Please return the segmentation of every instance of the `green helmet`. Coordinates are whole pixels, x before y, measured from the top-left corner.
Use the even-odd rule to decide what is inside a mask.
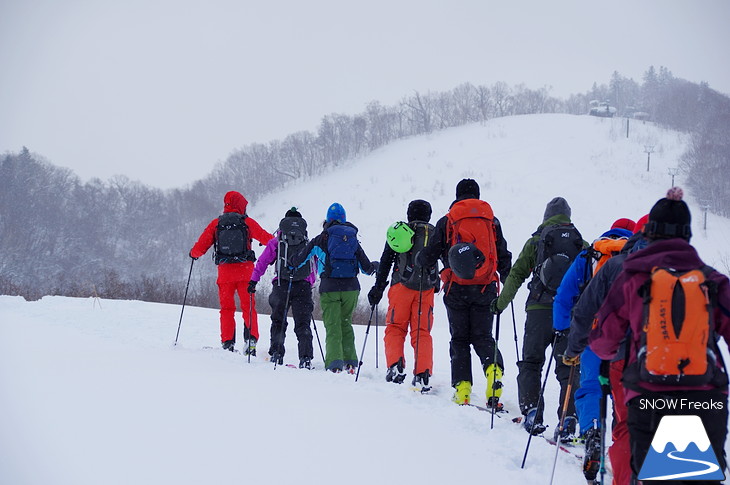
[[[397,222],[387,229],[387,236],[386,236],[388,245],[397,253],[404,253],[410,250],[413,246],[413,240],[414,232],[406,222]]]

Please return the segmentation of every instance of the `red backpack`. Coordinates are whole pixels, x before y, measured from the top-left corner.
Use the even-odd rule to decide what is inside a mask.
[[[465,280],[452,274],[449,281],[463,285],[487,285],[497,280],[496,230],[492,208],[487,202],[477,199],[464,199],[453,204],[446,216],[447,220],[447,230],[446,234],[448,247],[458,243],[473,243],[485,256],[485,262],[477,269],[473,279]]]

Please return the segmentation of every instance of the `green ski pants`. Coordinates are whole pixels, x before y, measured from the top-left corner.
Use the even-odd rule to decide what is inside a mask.
[[[320,294],[320,301],[323,314],[323,320],[326,332],[325,347],[325,363],[328,370],[341,370],[347,366],[357,367],[358,359],[355,347],[354,334],[352,323],[352,316],[358,300],[359,291],[328,292]]]

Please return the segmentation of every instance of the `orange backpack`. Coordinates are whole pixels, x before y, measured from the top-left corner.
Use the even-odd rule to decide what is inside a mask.
[[[707,267],[681,272],[672,269],[655,267],[646,283],[638,291],[644,302],[644,317],[638,354],[638,381],[677,386],[697,386],[728,381],[722,368],[717,365],[718,354],[712,316],[715,285],[706,278]]]
[[[587,251],[587,255],[590,256],[589,261],[592,267],[592,271],[591,276],[594,276],[607,261],[612,257],[620,253],[628,240],[628,238],[614,238],[606,237],[595,241]]]
[[[453,204],[446,216],[447,220],[447,243],[450,247],[458,243],[474,243],[486,258],[484,264],[477,269],[473,279],[465,280],[452,274],[450,278],[451,282],[463,285],[486,285],[497,280],[496,230],[492,208],[487,202],[477,199],[464,199]]]

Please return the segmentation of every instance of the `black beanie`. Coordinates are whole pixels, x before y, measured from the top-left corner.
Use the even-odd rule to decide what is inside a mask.
[[[480,196],[480,188],[478,184],[475,180],[471,179],[462,179],[456,186],[456,199],[471,198],[469,197],[478,199]]]
[[[302,216],[298,211],[296,207],[293,207],[287,211],[285,215],[285,217],[297,217],[301,218]]]
[[[656,239],[681,238],[689,241],[691,236],[691,217],[689,209],[686,203],[682,200],[683,196],[683,192],[681,188],[677,187],[672,187],[667,193],[666,197],[661,199],[655,203],[650,212],[648,221],[643,231],[648,239]]]
[[[407,213],[408,222],[416,221],[429,222],[432,214],[432,208],[429,202],[424,200],[418,199],[410,202],[408,206]]]

